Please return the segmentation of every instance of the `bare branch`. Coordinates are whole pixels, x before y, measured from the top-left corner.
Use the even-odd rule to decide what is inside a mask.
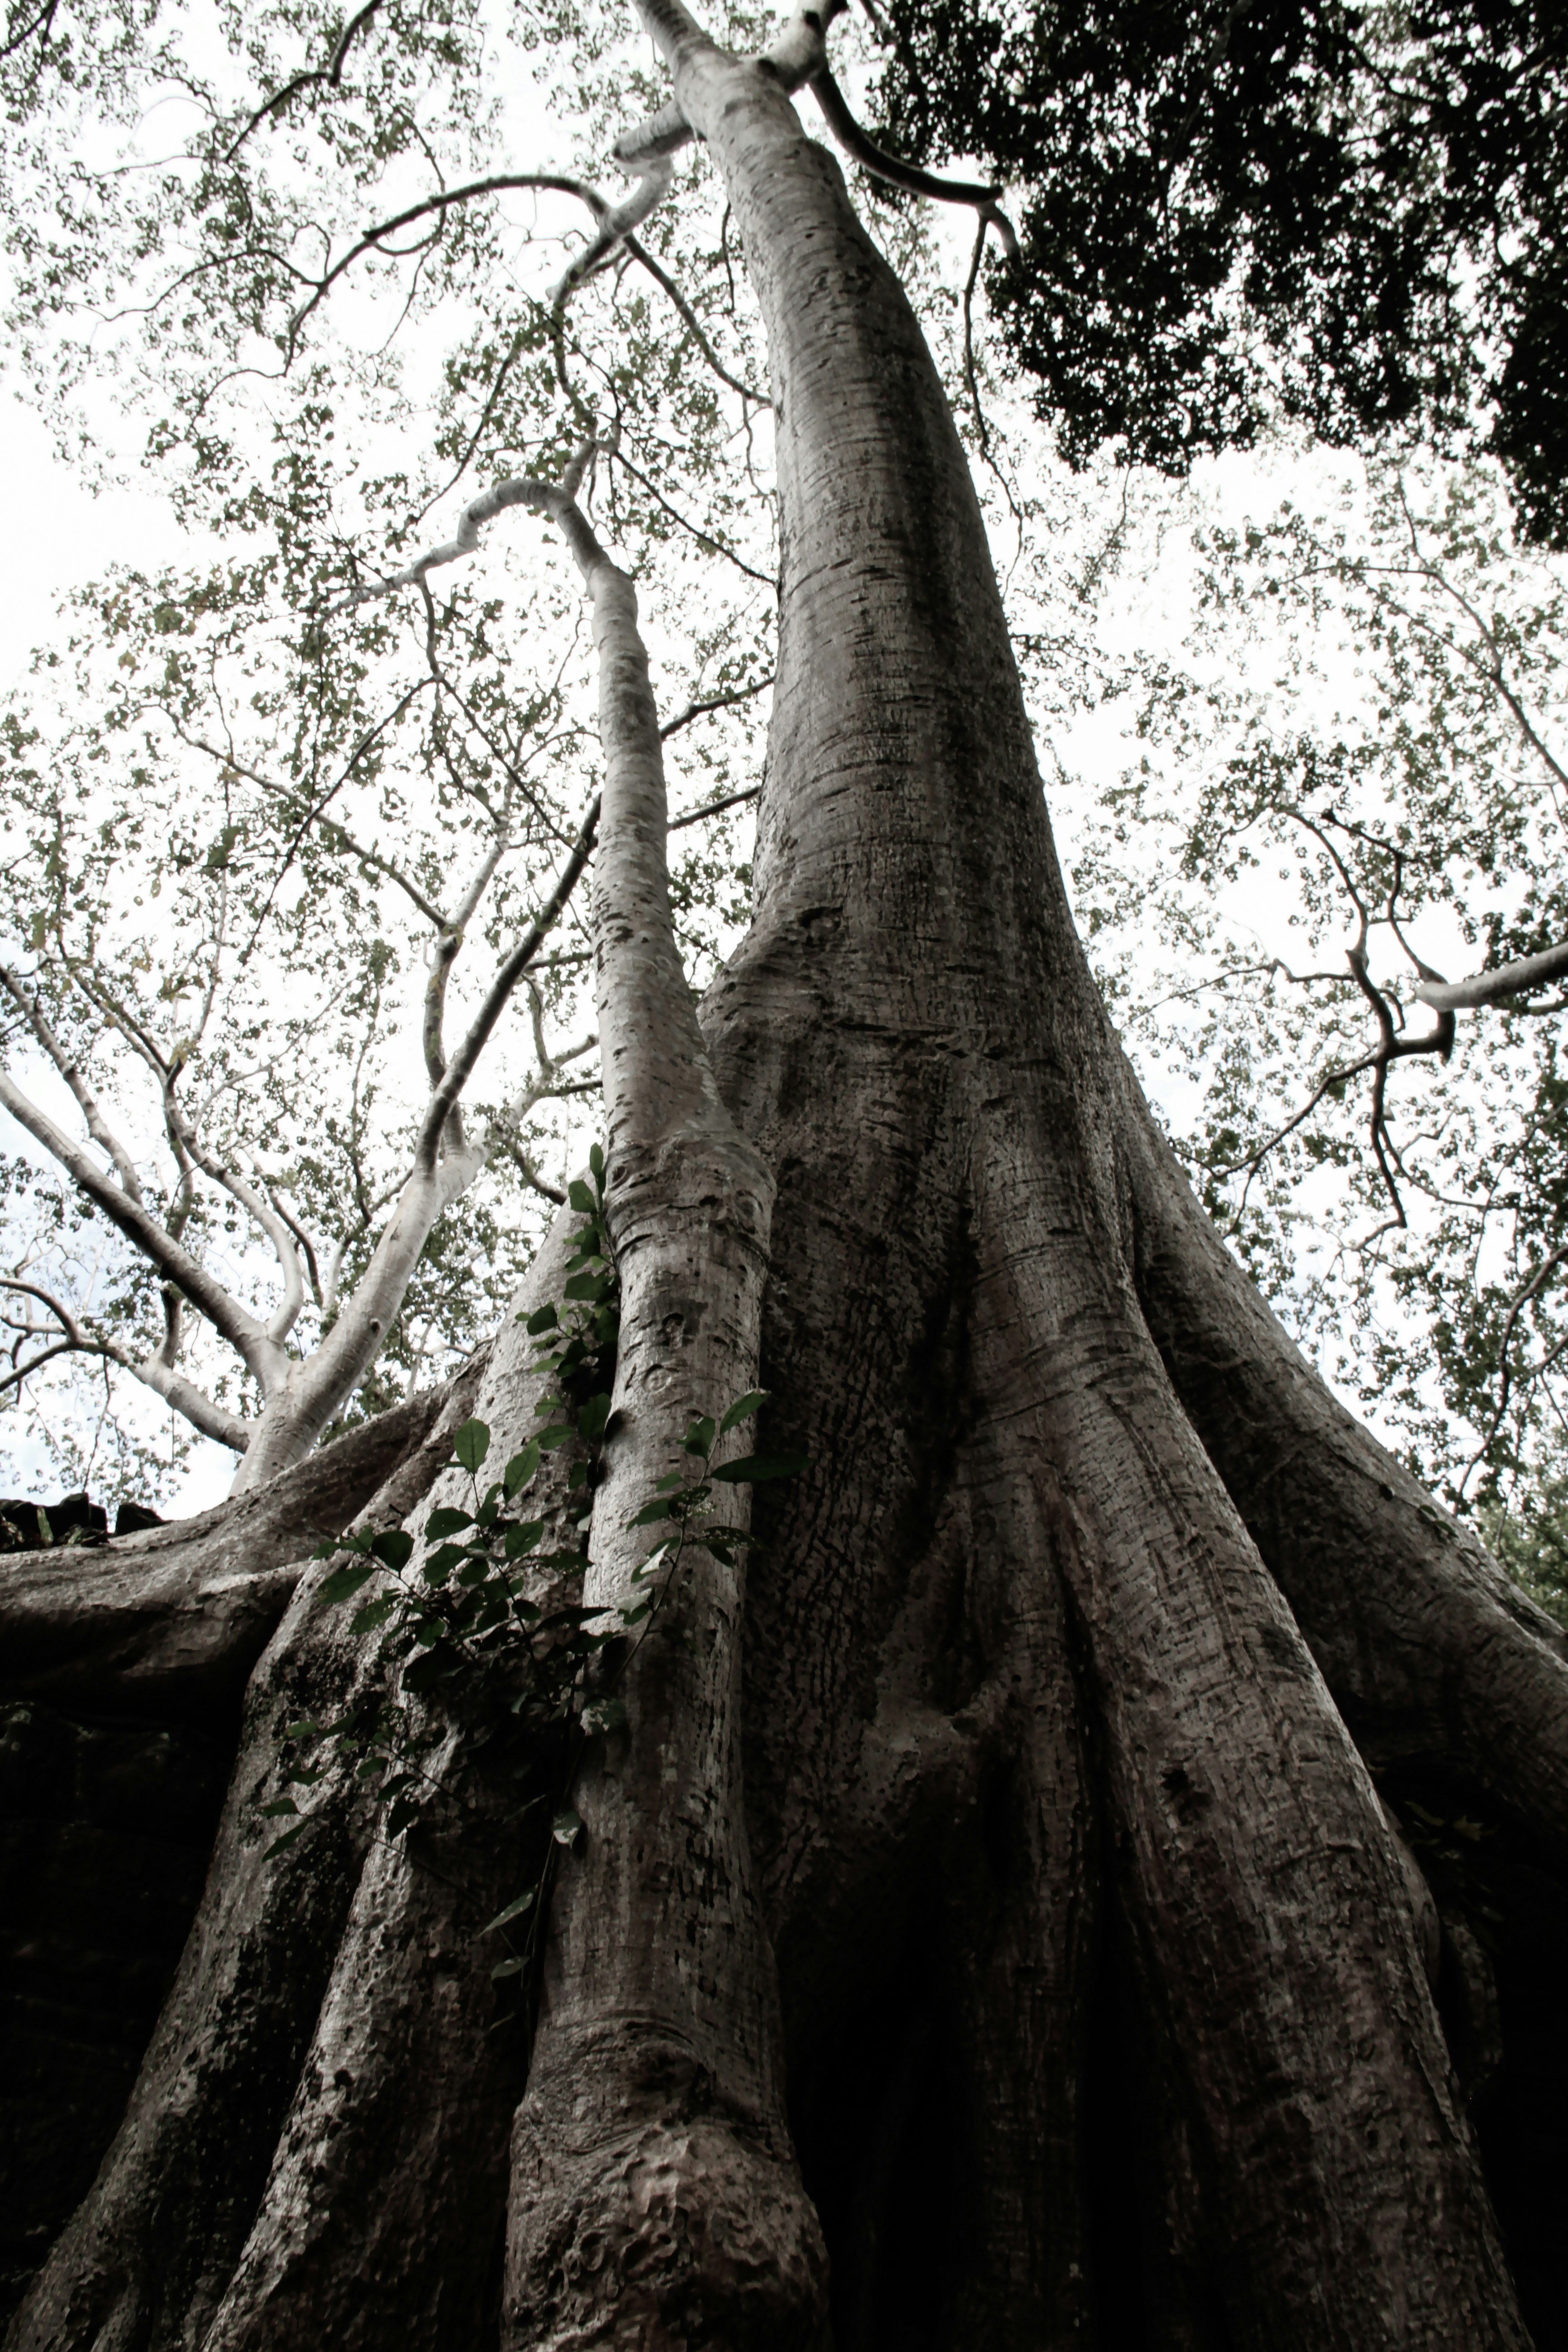
[[[416,1166],[433,1168],[450,1111],[455,1107],[483,1047],[517,984],[536,958],[544,940],[568,902],[591,853],[598,823],[600,799],[594,796],[577,840],[542,912],[500,966],[464,1039],[455,1052],[431,1097],[416,1149]]]
[[[0,1288],[30,1296],[41,1302],[57,1320],[63,1337],[0,1381],[0,1394],[17,1385],[52,1359],[66,1353],[88,1354],[116,1365],[151,1388],[202,1433],[242,1454],[249,1444],[250,1425],[216,1405],[192,1383],[173,1372],[161,1349],[140,1360],[119,1342],[86,1332],[67,1306],[54,1294],[18,1278],[0,1276]]]
[[[661,740],[667,741],[671,736],[699,717],[721,709],[734,707],[772,687],[774,682],[774,674],[770,672],[765,677],[732,692],[690,702],[677,717],[663,725],[659,730]]]
[[[300,73],[257,109],[220,161],[225,165],[231,163],[247,139],[267,115],[279,112],[302,89],[322,82],[332,88],[339,87],[347,52],[356,36],[383,5],[383,0],[369,0],[349,22],[340,36],[328,67]]]
[[[1020,251],[1017,236],[1009,219],[1000,209],[998,200],[1003,191],[998,187],[944,180],[902,162],[877,147],[856,121],[830,70],[825,65],[810,77],[810,87],[827,124],[845,152],[869,174],[905,191],[934,200],[974,206],[983,229],[994,225],[1010,258],[1017,258]]]
[[[624,240],[626,250],[645,268],[671,300],[710,366],[725,384],[759,407],[772,407],[771,398],[759,393],[729,373],[718,356],[696,317],[674,281],[636,236],[627,233]]]
[[[139,1206],[143,1202],[140,1180],[129,1152],[109,1127],[76,1059],[63,1045],[41,1010],[36,985],[31,996],[8,969],[0,965],[0,983],[25,1015],[38,1040],[79,1103],[90,1136],[110,1158],[118,1172],[122,1189]]]
[[[669,821],[667,830],[671,833],[687,827],[721,813],[731,807],[753,801],[761,796],[761,785],[742,790],[700,806]]]
[[[1413,992],[1418,1000],[1435,1009],[1447,1012],[1493,1004],[1548,984],[1568,974],[1568,941],[1450,985],[1435,977],[1424,979]],[[1544,1012],[1552,1007],[1520,1008]]]
[[[306,320],[321,303],[336,282],[359,257],[382,245],[384,239],[418,220],[487,195],[518,190],[544,190],[572,195],[595,206],[604,203],[577,180],[559,173],[501,173],[435,194],[368,229],[343,256],[312,284],[312,291],[289,320],[290,343]]]
[[[79,1190],[206,1318],[233,1347],[259,1380],[273,1374],[277,1351],[266,1328],[231,1297],[199,1263],[165,1232],[141,1204],[133,1201],[16,1087],[7,1074],[0,1071],[0,1103],[68,1172]]]

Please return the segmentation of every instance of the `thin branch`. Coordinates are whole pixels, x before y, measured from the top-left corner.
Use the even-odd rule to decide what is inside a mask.
[[[77,1100],[90,1136],[113,1161],[124,1192],[141,1206],[143,1198],[137,1171],[129,1152],[109,1127],[76,1059],[61,1043],[44,1014],[38,1001],[36,982],[31,997],[9,970],[0,965],[0,983],[25,1015],[38,1040]]]
[[[348,50],[358,33],[378,11],[384,0],[369,0],[351,20],[340,37],[328,67],[300,73],[257,109],[220,161],[225,167],[231,163],[248,136],[268,114],[278,113],[298,91],[318,83],[338,88]]]
[[[693,700],[675,718],[660,727],[660,739],[667,741],[672,735],[698,718],[723,709],[732,708],[772,687],[774,682],[774,674],[770,672],[765,677],[732,692],[701,700]]]
[[[762,787],[758,786],[745,789],[702,805],[669,821],[667,829],[669,833],[688,827],[736,805],[756,800],[760,797]]]
[[[825,64],[810,77],[810,87],[826,122],[845,152],[869,174],[904,191],[937,201],[974,206],[983,228],[994,225],[1010,258],[1017,259],[1021,249],[1012,223],[999,208],[1000,187],[945,180],[905,163],[878,147],[855,120],[830,69]]]
[[[591,854],[598,824],[600,797],[594,795],[576,842],[542,912],[501,964],[463,1041],[456,1050],[430,1099],[416,1148],[415,1166],[433,1169],[450,1111],[454,1108],[489,1037],[516,986],[538,955],[541,947],[566,905]]]
[[[79,1190],[218,1330],[260,1380],[264,1365],[270,1371],[272,1344],[263,1326],[235,1300],[191,1255],[171,1238],[144,1208],[125,1194],[17,1088],[5,1072],[0,1072],[0,1103],[69,1174]]]
[[[41,33],[43,40],[47,41],[58,4],[58,0],[45,0],[45,4],[21,30],[9,37],[0,48],[0,61],[19,50],[37,31]]]
[[[761,408],[772,408],[771,398],[762,394],[731,374],[720,360],[702,328],[674,280],[635,236],[628,234],[624,238],[625,249],[649,272],[674,305],[713,372],[729,387]]]
[[[586,200],[584,183],[560,174],[503,173],[449,190],[441,190],[366,231],[346,253],[312,284],[312,292],[289,320],[290,345],[302,324],[349,268],[365,253],[379,247],[387,236],[434,213],[443,214],[454,207],[486,195],[522,189],[552,191]]]

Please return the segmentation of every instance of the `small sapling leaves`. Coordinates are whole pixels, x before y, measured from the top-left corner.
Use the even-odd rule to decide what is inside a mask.
[[[358,1635],[376,1629],[389,1618],[395,1605],[395,1596],[385,1595],[367,1604],[357,1612],[351,1622],[350,1630],[353,1634]]]
[[[672,1507],[671,1502],[667,1496],[652,1500],[630,1519],[628,1526],[635,1528],[654,1524],[669,1518]]]
[[[320,1593],[321,1601],[328,1605],[337,1605],[350,1599],[374,1575],[379,1572],[381,1564],[374,1559],[367,1562],[351,1564],[335,1571],[324,1580]]]
[[[263,1860],[270,1860],[299,1838],[309,1824],[308,1820],[302,1820],[268,1845],[263,1853]]]
[[[434,1540],[456,1535],[474,1523],[473,1514],[458,1507],[443,1507],[432,1512],[426,1519],[425,1531],[427,1538]]]
[[[716,1423],[711,1416],[701,1415],[693,1417],[681,1442],[685,1451],[705,1458],[711,1452],[717,1434]]]
[[[568,1199],[570,1206],[578,1213],[591,1216],[596,1213],[596,1202],[594,1192],[589,1186],[580,1179],[574,1179],[568,1186]]]
[[[555,1328],[558,1322],[558,1311],[553,1302],[547,1302],[526,1318],[525,1328],[531,1335],[538,1335]]]
[[[575,1809],[567,1808],[556,1813],[552,1822],[552,1837],[555,1842],[571,1851],[584,1832],[584,1825]]]
[[[531,1908],[536,1899],[537,1888],[531,1888],[512,1900],[479,1932],[482,1936],[497,1931]]]
[[[788,1453],[773,1455],[752,1454],[714,1468],[710,1475],[715,1481],[731,1484],[757,1483],[795,1475],[806,1466],[808,1459],[804,1454]]]
[[[602,1435],[611,1412],[612,1400],[608,1393],[599,1393],[590,1398],[577,1416],[578,1430],[583,1438],[591,1443]]]
[[[488,1425],[472,1417],[460,1426],[454,1440],[454,1457],[471,1475],[476,1475],[489,1452],[490,1434]]]
[[[376,1558],[395,1571],[401,1570],[408,1562],[414,1549],[414,1538],[403,1528],[390,1528],[379,1532],[373,1538],[371,1549]]]
[[[515,1976],[521,1973],[525,1964],[521,1958],[512,1957],[495,1965],[490,1971],[491,1981],[500,1981]]]
[[[720,1421],[718,1433],[721,1436],[727,1434],[743,1421],[754,1415],[769,1401],[770,1391],[754,1391],[748,1392],[733,1402],[726,1411]]]
[[[258,1810],[263,1818],[276,1818],[297,1815],[300,1809],[293,1798],[283,1797],[261,1806]]]
[[[507,1465],[503,1480],[505,1496],[510,1500],[526,1486],[537,1472],[540,1457],[537,1442],[531,1441],[521,1451],[512,1456]]]

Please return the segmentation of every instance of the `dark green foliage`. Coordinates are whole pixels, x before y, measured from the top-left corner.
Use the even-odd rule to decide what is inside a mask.
[[[1508,466],[1526,535],[1568,544],[1568,20],[1550,0],[1420,0],[1408,9],[1320,0],[1202,0],[1191,8],[1120,0],[1086,11],[1040,0],[1018,8],[889,0],[897,52],[881,86],[890,144],[913,157],[975,157],[1024,193],[1021,261],[995,266],[992,297],[1016,363],[1040,383],[1040,403],[1074,464],[1110,441],[1133,458],[1181,472],[1198,453],[1249,444],[1279,401],[1333,444],[1353,446],[1405,425],[1438,438],[1470,430],[1478,404],[1490,415],[1489,446]]]

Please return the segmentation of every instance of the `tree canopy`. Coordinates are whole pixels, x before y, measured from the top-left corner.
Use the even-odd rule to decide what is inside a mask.
[[[1193,7],[1110,0],[1085,10],[1051,0],[1004,9],[957,0],[878,0],[896,53],[880,86],[890,140],[911,156],[967,156],[1024,191],[1019,258],[994,264],[993,297],[1015,362],[1038,383],[1039,407],[1074,463],[1110,441],[1131,459],[1181,471],[1201,452],[1251,444],[1268,416],[1284,410],[1336,446],[1364,444],[1399,428],[1433,442],[1479,442],[1505,463],[1525,536],[1568,544],[1568,29],[1552,0],[1418,0],[1409,7],[1326,0],[1202,0]]]

